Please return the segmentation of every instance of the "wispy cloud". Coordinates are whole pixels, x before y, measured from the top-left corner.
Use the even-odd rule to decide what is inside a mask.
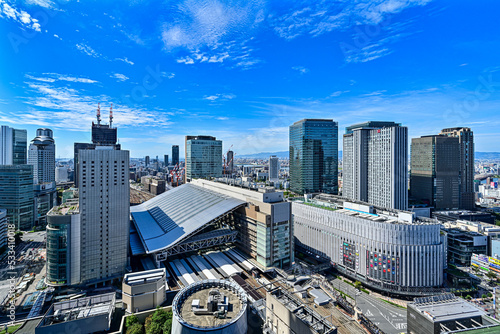
[[[114,101],[111,97],[104,95],[95,96],[87,95],[78,90],[68,87],[63,87],[56,85],[56,83],[33,80],[27,83],[27,97],[24,98],[24,102],[29,106],[28,110],[14,113],[0,112],[0,121],[7,121],[9,118],[23,124],[31,124],[41,126],[50,126],[54,128],[60,128],[71,131],[88,131],[88,125],[94,118],[96,106],[100,102],[105,104],[114,103],[114,119],[116,126],[129,127],[139,126],[146,127],[168,127],[171,123],[167,114],[159,112],[156,110],[152,111],[146,108],[134,108],[133,106],[121,105],[119,101]],[[74,122],[76,118],[79,122]]]
[[[18,22],[24,27],[35,30],[36,31],[41,32],[41,27],[38,20],[34,18],[27,12],[23,10],[19,10],[8,4],[4,0],[0,0],[0,18],[4,18],[13,20]]]
[[[296,71],[297,71],[301,74],[305,74],[309,72],[309,69],[302,66],[295,66],[291,68]]]
[[[388,46],[414,33],[408,33],[413,22],[412,20],[396,23],[390,21],[392,16],[412,7],[427,5],[431,0],[377,0],[362,2],[334,2],[326,0],[318,1],[311,1],[306,0],[296,3],[294,8],[287,14],[274,18],[272,24],[277,35],[287,40],[291,40],[299,36],[307,35],[315,37],[334,31],[344,31],[355,30],[351,35],[351,41],[339,42],[341,50],[344,54],[346,62],[366,62],[374,60],[392,53]]]
[[[35,5],[46,8],[53,8],[54,6],[54,2],[49,0],[26,0],[24,1],[28,4]]]
[[[121,61],[126,63],[130,65],[134,65],[134,62],[131,61],[126,57],[122,58],[116,58],[117,61]]]
[[[54,73],[43,73],[43,77],[37,77],[27,74],[24,76],[27,78],[33,80],[44,82],[49,82],[51,83],[57,81],[65,81],[69,82],[86,83],[97,83],[98,81],[86,78],[81,77],[77,77],[65,75]]]
[[[123,74],[118,73],[114,73],[109,76],[118,80],[117,81],[123,82],[124,81],[128,80],[129,78]]]
[[[236,98],[236,95],[232,94],[217,94],[213,95],[205,96],[203,99],[211,101],[222,100],[230,100]]]
[[[199,63],[222,63],[230,60],[234,66],[245,68],[257,64],[258,60],[250,60],[249,48],[245,44],[250,38],[250,33],[264,20],[265,0],[236,1],[227,3],[211,0],[196,1],[192,0],[187,0],[173,6],[169,12],[171,16],[162,27],[162,40],[166,50],[181,49],[188,53],[176,59],[178,63],[190,64]]]
[[[76,48],[83,53],[87,54],[89,56],[96,58],[100,57],[101,55],[92,48],[89,46],[83,43],[78,43],[80,44],[76,44]]]

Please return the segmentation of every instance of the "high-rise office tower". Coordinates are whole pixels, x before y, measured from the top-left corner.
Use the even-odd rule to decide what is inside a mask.
[[[172,148],[172,165],[176,165],[179,164],[179,146],[177,145],[173,145]]]
[[[450,210],[459,208],[459,142],[458,138],[441,135],[433,135],[412,139],[411,150],[410,189],[411,196],[415,199],[423,201],[438,210]]]
[[[0,126],[0,165],[18,165],[27,163],[27,131],[19,129],[14,129],[7,126]]]
[[[299,194],[319,192],[334,194],[338,194],[338,123],[328,119],[303,119],[290,126],[289,138],[290,146],[290,189],[294,192]]]
[[[168,166],[169,164],[169,157],[168,155],[164,155],[164,166]]]
[[[474,139],[473,132],[470,128],[462,127],[457,127],[455,128],[451,128],[443,129],[440,134],[452,137],[457,137],[459,140],[459,163],[460,185],[459,183],[460,191],[460,209],[471,210],[475,208],[474,174]]]
[[[82,283],[102,282],[121,277],[124,273],[127,263],[127,256],[130,218],[129,157],[129,151],[117,149],[115,145],[103,146],[97,145],[95,149],[79,150],[79,172],[77,176],[79,180],[79,202],[81,226],[80,230],[81,236],[80,264],[81,268],[80,279]]]
[[[55,182],[55,143],[52,130],[43,128],[41,129],[37,129],[36,133],[36,137],[32,140],[29,148],[28,163],[33,166],[34,176],[34,183],[39,184],[51,182]]]
[[[234,170],[234,152],[230,150],[227,152],[226,163],[225,172],[229,174],[231,174]]]
[[[214,178],[222,176],[222,141],[210,136],[186,136],[186,153],[185,170],[186,180],[189,180],[197,178]]]
[[[150,164],[150,157],[149,156],[145,156],[145,165],[147,168]]]
[[[355,200],[367,202],[377,206],[395,209],[406,210],[408,205],[408,128],[393,122],[386,122],[370,121],[364,123],[356,124],[346,128],[346,133],[343,137],[343,196]]]
[[[34,183],[35,211],[35,225],[44,225],[46,221],[46,213],[55,205],[56,199],[55,166],[55,142],[53,138],[52,130],[44,128],[37,129],[36,136],[31,142],[29,147],[28,164],[33,166],[34,177],[33,179]]]
[[[81,284],[88,285],[111,281],[123,277],[127,263],[127,254],[129,241],[130,215],[129,158],[129,153],[111,140],[106,142],[102,141],[87,146],[81,145],[78,150],[77,168],[78,172],[75,177],[78,181],[78,203],[52,209],[48,215],[48,224],[51,228],[46,240],[57,239],[57,233],[66,238],[68,245],[63,247],[57,242],[47,244],[48,268],[58,268],[57,258],[63,263],[64,272],[47,272],[47,282],[65,282],[65,284]],[[65,253],[64,260],[61,260],[60,252]]]
[[[269,157],[269,179],[272,181],[278,181],[279,179],[279,167],[280,169],[279,162],[279,158],[274,155]]]
[[[10,224],[14,224],[18,230],[31,230],[34,225],[34,215],[33,166],[24,164],[18,165],[0,165],[0,208],[7,209],[7,216]]]

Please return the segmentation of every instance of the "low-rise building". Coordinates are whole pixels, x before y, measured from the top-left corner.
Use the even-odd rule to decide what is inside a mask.
[[[473,253],[480,254],[487,254],[487,236],[481,234],[476,232],[462,230],[454,228],[445,229],[448,242],[448,262],[459,266],[463,266],[467,267],[471,265],[471,258]]]
[[[278,334],[291,334],[295,333],[308,334],[336,334],[338,329],[334,326],[323,317],[304,304],[290,293],[281,288],[266,292],[266,316],[265,329],[267,333]]]
[[[55,303],[51,306],[35,329],[35,334],[43,334],[64,333],[71,332],[71,328],[76,329],[79,334],[84,334],[108,331],[111,326],[112,315],[115,309],[115,292],[111,293],[81,298]]]
[[[123,302],[126,306],[127,312],[133,313],[155,308],[165,302],[167,285],[166,282],[166,268],[157,269],[126,274],[122,283]]]
[[[410,334],[422,334],[461,333],[465,332],[476,333],[496,333],[500,332],[500,323],[486,315],[484,311],[476,306],[452,294],[416,298],[413,302],[408,304],[407,311],[407,317],[408,321],[407,332]]]

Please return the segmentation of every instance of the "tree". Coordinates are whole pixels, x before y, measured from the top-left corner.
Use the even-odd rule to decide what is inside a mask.
[[[471,300],[473,298],[469,295],[468,294],[465,298],[468,300]]]
[[[362,286],[362,283],[359,281],[355,281],[354,286],[356,289],[360,290]]]
[[[492,293],[490,292],[488,292],[487,295],[488,298],[491,298],[492,297]]]
[[[482,294],[482,299],[486,299],[487,297],[487,295],[486,294]]]
[[[143,334],[144,332],[143,325],[138,322],[133,324],[129,327],[127,325],[127,329],[126,334]]]
[[[172,328],[172,318],[169,319],[168,318],[163,327],[163,334],[171,334]]]
[[[126,318],[126,327],[128,328],[132,326],[134,324],[139,322],[139,321],[136,315],[132,315]]]

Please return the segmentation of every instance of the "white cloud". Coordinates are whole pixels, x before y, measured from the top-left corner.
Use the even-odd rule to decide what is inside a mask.
[[[173,79],[175,77],[175,73],[169,72],[161,72],[161,74],[162,76],[167,78],[169,79]]]
[[[334,31],[346,31],[353,29],[352,39],[339,43],[340,48],[344,54],[346,62],[367,62],[393,53],[387,46],[415,32],[408,29],[412,24],[414,20],[392,23],[390,17],[412,7],[423,6],[433,0],[384,0],[336,2],[327,0],[305,0],[296,3],[289,13],[271,19],[271,25],[278,36],[288,40],[303,36],[319,36]]]
[[[183,57],[185,58],[180,58],[176,60],[178,64],[179,63],[190,64],[194,64],[194,60],[192,58],[188,57]]]
[[[98,81],[86,78],[69,76],[55,73],[44,73],[42,74],[46,77],[35,77],[28,74],[24,75],[29,79],[39,81],[46,82],[65,81],[69,82],[86,83],[97,83]]]
[[[114,73],[109,76],[113,78],[114,78],[121,82],[125,81],[129,79],[128,77],[122,74],[118,73]]]
[[[217,95],[210,95],[212,96],[207,96],[203,98],[207,100],[214,101],[216,100],[220,97]]]
[[[131,61],[126,57],[122,58],[116,58],[116,60],[124,62],[130,65],[134,65],[134,62]]]
[[[61,40],[63,39],[56,34],[53,35],[53,36],[58,39]]]
[[[246,64],[237,58],[242,55],[249,58],[249,51],[246,47],[242,47],[250,37],[250,33],[263,21],[265,6],[265,0],[256,0],[225,2],[214,0],[204,0],[198,1],[186,0],[172,7],[162,29],[162,40],[167,51],[176,48],[181,48],[189,53],[177,59],[178,63],[190,64],[199,63],[222,63],[229,60],[237,64],[241,62],[240,67],[247,67],[259,62],[256,61],[250,63],[247,59]]]
[[[86,54],[89,56],[96,58],[102,56],[89,46],[85,44],[81,43],[78,44],[76,44],[77,49]]]
[[[216,117],[217,120],[227,120],[230,118],[222,116],[220,117]]]
[[[0,112],[0,120],[9,118],[16,119],[16,122],[22,124],[31,124],[41,126],[50,126],[54,128],[60,128],[71,131],[88,131],[91,122],[94,120],[97,104],[101,101],[101,109],[113,102],[114,123],[119,127],[136,127],[134,126],[167,128],[171,123],[167,114],[158,111],[154,111],[144,108],[135,108],[116,101],[105,95],[93,96],[82,94],[82,92],[73,88],[57,86],[53,83],[33,81],[28,83],[29,96],[24,98],[26,104],[30,106],[29,110],[12,114]]]
[[[309,69],[302,66],[295,66],[293,67],[292,68],[292,69],[297,71],[301,74],[305,74],[309,72]]]
[[[36,31],[41,32],[41,28],[39,23],[37,19],[33,18],[28,12],[22,10],[18,10],[4,1],[0,0],[0,18],[2,17],[16,21],[23,26]]]
[[[232,94],[214,94],[216,95],[205,96],[203,99],[207,100],[212,101],[212,102],[220,99],[221,100],[228,100],[236,98],[236,95]]]
[[[27,4],[37,5],[46,8],[53,8],[54,3],[52,1],[48,0],[25,0]]]

